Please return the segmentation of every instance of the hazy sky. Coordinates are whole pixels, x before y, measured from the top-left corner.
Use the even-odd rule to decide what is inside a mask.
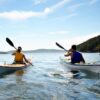
[[[43,48],[51,48],[59,49],[55,44],[55,42],[59,42],[61,44],[67,49],[73,44],[78,44],[83,42],[90,38],[95,36],[100,35],[100,0],[0,0],[0,51],[12,50],[13,48],[6,43],[5,39],[8,37],[13,41],[16,47],[20,45],[21,46],[22,46],[24,50],[36,49]]]

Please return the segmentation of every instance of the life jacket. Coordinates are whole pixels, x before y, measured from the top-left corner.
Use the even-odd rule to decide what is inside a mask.
[[[79,62],[83,61],[83,59],[82,54],[76,51],[74,51],[72,56],[71,61],[72,64],[77,63],[81,63]]]
[[[17,52],[15,54],[15,62],[23,62],[23,57],[24,57],[23,53]]]

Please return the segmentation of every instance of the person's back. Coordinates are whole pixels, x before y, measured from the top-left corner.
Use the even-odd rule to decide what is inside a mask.
[[[14,53],[11,55],[15,55],[14,62],[15,63],[24,63],[23,58],[24,60],[24,54],[21,52],[22,48],[20,47],[18,47],[18,50]]]
[[[77,63],[83,62],[84,63],[85,62],[83,58],[82,54],[76,51],[74,51],[71,58],[71,62],[72,64]]]
[[[81,62],[85,63],[85,61],[82,55],[82,54],[77,51],[76,50],[76,45],[72,45],[71,49],[67,52],[69,53],[64,56],[71,56],[71,62],[72,64],[76,63],[80,63]]]
[[[20,52],[16,52],[15,55],[15,60],[14,58],[15,62],[19,63],[17,62],[22,63],[23,63],[23,59],[24,55]]]
[[[16,64],[27,64],[28,63],[33,66],[33,64],[29,61],[26,59],[25,55],[21,52],[22,50],[23,49],[19,46],[16,52],[11,55],[14,55],[15,56],[14,63],[14,64],[18,63]]]

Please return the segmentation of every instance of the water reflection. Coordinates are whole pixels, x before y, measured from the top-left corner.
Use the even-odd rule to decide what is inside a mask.
[[[2,78],[6,77],[6,76],[14,73],[15,71],[16,70],[12,70],[10,71],[6,71],[2,73],[0,73],[0,78]]]
[[[17,76],[21,76],[26,72],[24,70],[19,70],[15,72],[15,75]]]

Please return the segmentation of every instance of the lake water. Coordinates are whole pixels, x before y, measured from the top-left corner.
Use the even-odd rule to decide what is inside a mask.
[[[78,78],[73,78],[71,73],[69,72],[68,71],[67,66],[62,65],[60,62],[59,57],[64,55],[62,54],[64,53],[55,53],[51,52],[53,53],[28,53],[24,55],[28,56],[26,57],[31,59],[34,65],[35,66],[31,66],[22,71],[18,71],[10,74],[9,75],[5,75],[0,78],[0,100],[100,100],[100,77],[98,77],[98,74],[96,74],[88,72],[81,72],[80,75],[82,77]],[[100,55],[97,53],[86,53],[84,54],[83,54],[87,62],[93,62],[100,61]],[[5,63],[10,63],[13,61],[13,57],[9,54],[0,54],[0,64]]]

